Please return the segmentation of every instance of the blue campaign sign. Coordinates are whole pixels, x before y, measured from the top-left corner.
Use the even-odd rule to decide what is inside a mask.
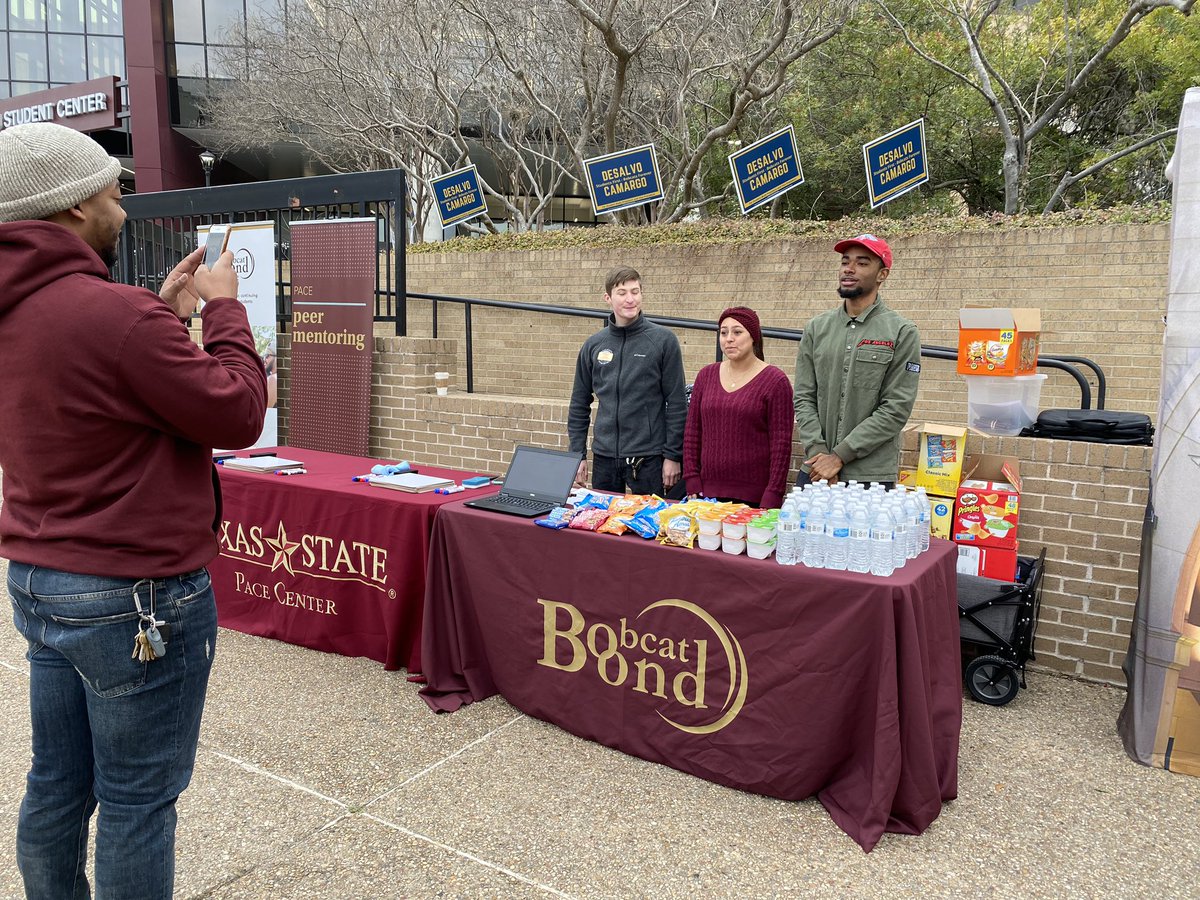
[[[793,128],[788,126],[729,156],[729,162],[743,215],[769,201],[793,187],[804,183],[804,178],[796,148],[796,142]]]
[[[473,166],[468,166],[431,180],[431,182],[443,227],[468,220],[486,212],[486,202],[481,188],[477,169]]]
[[[636,148],[586,160],[584,165],[595,214],[610,213],[662,199],[663,195],[654,146],[650,144]]]
[[[923,119],[919,119],[863,146],[864,159],[872,208],[876,208],[929,180],[923,125]]]

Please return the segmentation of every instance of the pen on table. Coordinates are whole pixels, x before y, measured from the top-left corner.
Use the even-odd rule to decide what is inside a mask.
[[[368,474],[369,475],[358,475],[352,476],[351,481],[354,482],[368,483],[373,480],[372,476]]]
[[[450,487],[445,487],[435,488],[434,493],[437,494],[451,494],[461,492],[465,490],[464,486],[458,485]]]
[[[280,470],[274,470],[273,474],[285,476],[288,475],[296,475],[307,474],[307,469],[289,469],[291,470],[282,469]]]

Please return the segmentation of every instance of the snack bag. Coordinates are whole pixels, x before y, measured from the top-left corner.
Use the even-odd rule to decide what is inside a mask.
[[[573,514],[568,508],[559,506],[553,509],[547,516],[535,519],[534,521],[537,525],[554,529],[560,529],[568,527]]]
[[[659,542],[665,545],[671,545],[691,548],[694,544],[698,529],[694,514],[687,511],[679,511],[671,507],[662,511],[659,517],[660,526],[659,533]]]
[[[581,502],[575,504],[574,508],[576,512],[587,509],[597,508],[607,510],[614,498],[609,495],[597,494],[588,494],[588,496]]]
[[[669,504],[661,498],[656,496],[651,496],[647,505],[632,516],[625,516],[623,524],[643,539],[654,539],[659,533],[658,513],[667,508]]]
[[[625,533],[629,529],[626,519],[631,518],[640,510],[650,503],[651,498],[644,495],[625,495],[627,496],[614,498],[609,506],[609,518],[598,530],[599,532],[620,535]]]
[[[609,515],[607,508],[589,507],[575,512],[568,526],[573,529],[596,531],[607,519]]]

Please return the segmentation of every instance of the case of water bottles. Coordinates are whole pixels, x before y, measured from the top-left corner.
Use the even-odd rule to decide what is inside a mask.
[[[849,571],[885,578],[930,547],[930,504],[923,487],[911,491],[901,484],[889,491],[880,484],[864,485],[853,481],[831,484],[821,481],[793,490],[784,503],[778,518],[775,554],[778,564]]]

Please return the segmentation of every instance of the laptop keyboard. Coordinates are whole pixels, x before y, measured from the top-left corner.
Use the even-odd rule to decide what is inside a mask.
[[[532,510],[537,510],[545,508],[548,505],[543,501],[530,498],[526,498],[509,496],[500,496],[495,499],[499,503],[512,508]]]

